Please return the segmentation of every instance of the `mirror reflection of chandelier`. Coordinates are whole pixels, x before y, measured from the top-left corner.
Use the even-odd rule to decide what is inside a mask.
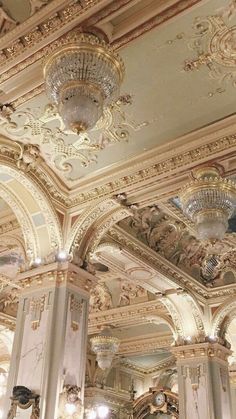
[[[111,367],[112,362],[115,355],[118,351],[120,342],[118,338],[112,336],[110,331],[111,330],[107,328],[102,331],[100,335],[95,336],[90,339],[91,344],[91,348],[94,353],[96,353],[97,357],[96,357],[99,367],[103,370],[104,370]]]
[[[56,104],[59,113],[65,124],[66,128],[78,133],[92,129],[103,114],[103,109],[114,101],[118,97],[119,91],[124,75],[124,66],[123,62],[119,56],[106,42],[95,35],[91,34],[83,34],[78,32],[73,34],[72,40],[65,44],[55,51],[47,58],[44,69],[44,75],[47,95],[52,103]]]
[[[203,167],[193,171],[194,180],[185,186],[185,187],[180,194],[180,200],[184,214],[194,222],[197,236],[201,240],[207,240],[214,241],[223,239],[228,227],[228,221],[231,217],[234,211],[236,204],[236,187],[235,183],[228,179],[222,178],[219,171],[216,167]]]

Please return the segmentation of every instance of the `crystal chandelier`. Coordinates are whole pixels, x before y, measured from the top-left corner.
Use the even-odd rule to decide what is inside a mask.
[[[103,370],[110,368],[115,354],[118,352],[120,342],[118,338],[112,336],[110,330],[108,329],[104,329],[100,335],[92,337],[90,340],[91,344],[91,348],[94,353],[96,353],[97,357],[96,357],[99,367]]]
[[[124,76],[124,65],[122,60],[116,52],[106,42],[95,35],[89,34],[74,33],[72,40],[63,45],[49,56],[46,60],[44,68],[44,75],[46,90],[49,100],[55,104],[66,128],[72,130],[78,134],[92,129],[103,114],[103,109],[117,99],[119,93],[119,89]]]
[[[219,170],[215,167],[205,167],[194,170],[193,174],[194,180],[184,187],[180,194],[180,200],[184,214],[194,222],[198,238],[202,240],[207,240],[214,241],[223,239],[228,227],[228,219],[232,216],[236,202],[236,184],[230,180],[221,177]]]

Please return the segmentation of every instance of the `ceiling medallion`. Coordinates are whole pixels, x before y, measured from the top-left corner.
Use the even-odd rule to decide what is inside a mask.
[[[195,32],[189,44],[189,48],[193,50],[196,54],[196,58],[186,60],[184,66],[185,71],[199,70],[200,66],[207,66],[208,68],[210,77],[214,79],[218,79],[220,82],[231,81],[234,86],[236,85],[236,50],[235,46],[236,34],[236,25],[228,27],[222,15],[214,15],[203,18],[197,18],[194,23],[194,28]]]
[[[95,336],[90,339],[91,344],[91,348],[94,353],[96,353],[97,357],[96,357],[98,364],[99,367],[103,370],[110,368],[114,357],[115,355],[118,351],[120,342],[118,338],[112,336],[109,328],[107,328],[102,331],[100,335]]]
[[[228,228],[228,220],[233,214],[236,203],[236,187],[235,183],[228,179],[222,178],[219,171],[216,167],[202,167],[193,171],[194,180],[186,185],[180,194],[180,200],[184,214],[194,222],[197,236],[201,240],[209,240],[211,241],[222,240]]]
[[[44,68],[44,75],[46,91],[50,101],[56,105],[58,112],[62,118],[66,128],[72,130],[78,134],[92,129],[103,115],[104,109],[117,99],[119,94],[119,89],[124,77],[124,65],[122,60],[119,56],[106,42],[95,35],[91,34],[78,33],[74,34],[73,39],[68,43],[62,46],[51,54],[46,60]]]

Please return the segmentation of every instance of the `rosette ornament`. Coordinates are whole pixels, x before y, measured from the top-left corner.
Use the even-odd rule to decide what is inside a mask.
[[[219,170],[215,167],[202,167],[204,168],[195,169],[193,173],[194,180],[185,186],[180,195],[180,200],[184,214],[194,222],[197,236],[200,240],[209,240],[213,242],[217,240],[222,240],[228,228],[228,221],[231,217],[233,215],[236,204],[236,185],[233,181],[221,177]]]
[[[64,122],[66,129],[79,133],[91,130],[96,124],[102,115],[104,108],[108,106],[118,98],[120,86],[123,80],[124,74],[124,65],[122,60],[109,44],[95,35],[89,34],[83,34],[75,32],[71,38],[47,57],[44,67],[44,75],[46,92],[50,101],[56,105],[59,114]]]
[[[94,353],[96,353],[96,359],[100,368],[103,370],[110,368],[114,357],[116,353],[117,353],[119,348],[120,342],[118,338],[112,336],[110,330],[108,329],[104,329],[101,333],[100,335],[95,336],[90,339],[91,344],[91,348]]]

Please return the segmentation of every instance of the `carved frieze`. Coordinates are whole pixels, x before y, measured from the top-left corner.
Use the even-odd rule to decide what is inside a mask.
[[[96,286],[96,287],[91,290],[90,299],[90,313],[107,310],[111,309],[113,306],[112,300],[112,296],[108,288],[105,283],[99,282]]]
[[[139,299],[143,300],[147,300],[147,291],[143,288],[141,286],[137,285],[132,281],[121,281],[121,285],[119,301],[119,306],[129,305],[135,302],[135,300]]]
[[[227,284],[236,281],[236,262],[235,255],[236,239],[234,235],[230,233],[230,242],[228,236],[222,241],[216,244],[213,248],[210,243],[205,243],[198,240],[189,232],[188,225],[178,219],[166,214],[156,206],[152,206],[136,211],[135,217],[130,217],[120,223],[120,226],[143,242],[153,250],[190,275],[207,286],[218,286]]]

